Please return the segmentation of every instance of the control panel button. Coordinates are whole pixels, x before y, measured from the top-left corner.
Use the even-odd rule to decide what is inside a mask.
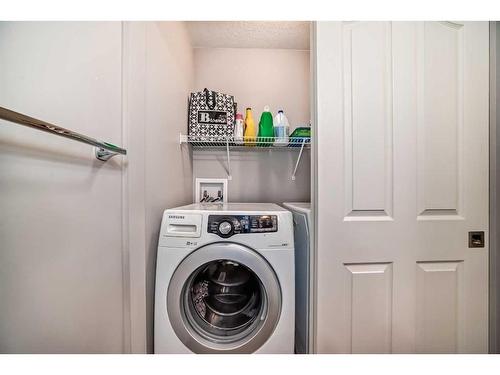
[[[232,227],[231,223],[227,221],[223,221],[223,222],[219,224],[218,229],[219,233],[223,234],[221,235],[226,235],[230,233],[232,229]]]

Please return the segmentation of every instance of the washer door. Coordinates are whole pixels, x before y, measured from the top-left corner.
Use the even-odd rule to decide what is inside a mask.
[[[176,269],[170,281],[167,294],[167,309],[170,322],[179,339],[192,351],[196,353],[252,353],[262,346],[272,334],[280,317],[282,300],[280,287],[275,272],[266,260],[256,252],[245,246],[233,243],[214,243],[197,249],[183,260]]]

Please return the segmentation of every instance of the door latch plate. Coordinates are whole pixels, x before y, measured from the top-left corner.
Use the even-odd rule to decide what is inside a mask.
[[[484,231],[472,231],[470,232],[469,233],[469,248],[484,248],[485,244],[485,242]]]

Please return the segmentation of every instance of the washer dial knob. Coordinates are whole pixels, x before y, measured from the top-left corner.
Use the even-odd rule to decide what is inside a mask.
[[[224,221],[219,224],[218,229],[219,233],[223,235],[228,235],[232,230],[232,225],[231,223],[227,221]]]

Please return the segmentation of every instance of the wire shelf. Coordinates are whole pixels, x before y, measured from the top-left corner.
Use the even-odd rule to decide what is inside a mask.
[[[233,136],[221,137],[206,137],[180,134],[180,144],[190,144],[193,148],[202,149],[224,149],[229,148],[233,150],[272,149],[299,150],[302,148],[310,148],[310,137],[294,137],[287,140],[273,137],[243,137],[243,139],[235,140]]]

